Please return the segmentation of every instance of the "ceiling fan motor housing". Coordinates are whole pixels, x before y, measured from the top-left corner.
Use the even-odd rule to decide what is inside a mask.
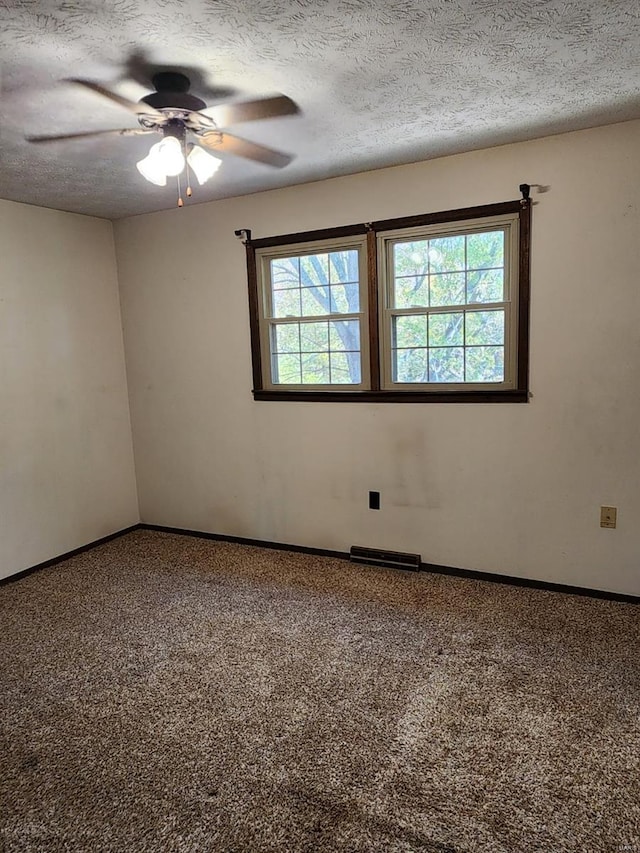
[[[205,109],[207,105],[205,101],[189,93],[190,81],[187,76],[179,72],[165,71],[153,75],[152,82],[157,91],[142,97],[141,101],[157,109],[163,109],[172,108],[189,111],[199,111]]]

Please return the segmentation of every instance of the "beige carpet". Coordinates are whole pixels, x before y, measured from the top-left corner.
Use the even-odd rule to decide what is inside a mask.
[[[429,853],[640,853],[640,610],[637,606],[453,578],[351,565],[345,561],[139,531],[0,588],[0,849],[5,853],[212,851],[345,851],[425,851]]]

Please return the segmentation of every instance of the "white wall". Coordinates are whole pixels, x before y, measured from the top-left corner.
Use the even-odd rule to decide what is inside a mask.
[[[0,200],[0,578],[59,555],[139,521],[133,461],[112,226],[110,222]]]
[[[638,445],[640,414],[640,157],[639,121],[119,221],[115,225],[141,514],[146,522],[338,550],[357,544],[418,552],[429,562],[630,593],[640,594],[640,457]],[[514,199],[522,182],[549,186],[545,194],[534,192],[532,286],[531,403],[524,405],[431,405],[253,402],[251,395],[251,372],[244,250],[233,229],[250,228],[256,237]],[[600,504],[618,506],[618,530],[599,528]],[[381,490],[382,511],[367,509],[367,491]]]

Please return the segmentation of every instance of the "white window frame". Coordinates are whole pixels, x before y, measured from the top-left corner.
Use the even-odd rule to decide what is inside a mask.
[[[381,373],[381,389],[388,391],[497,391],[514,389],[517,385],[519,262],[519,217],[517,212],[493,217],[476,218],[449,224],[445,223],[381,232],[377,236],[379,298],[379,322]],[[402,316],[431,315],[440,313],[469,312],[496,309],[505,309],[504,380],[500,382],[434,382],[408,383],[393,381],[393,317]],[[504,288],[503,301],[497,302],[427,307],[393,308],[394,277],[393,264],[393,249],[397,243],[487,232],[501,230],[505,231],[504,252]]]
[[[260,343],[262,363],[263,385],[266,390],[279,391],[325,391],[342,392],[365,391],[370,387],[369,310],[367,295],[367,255],[366,236],[359,235],[340,239],[317,240],[286,245],[281,247],[256,250],[256,268],[259,309]],[[326,322],[357,319],[360,325],[360,350],[361,382],[333,384],[325,383],[277,383],[273,381],[273,354],[272,350],[273,330],[277,325],[291,323]],[[272,309],[271,262],[279,258],[298,257],[354,249],[358,250],[359,290],[360,311],[356,313],[341,313],[275,318]]]

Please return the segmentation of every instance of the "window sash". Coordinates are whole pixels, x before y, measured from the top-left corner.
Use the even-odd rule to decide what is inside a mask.
[[[511,387],[508,365],[504,363],[507,350],[509,312],[511,307],[509,303],[497,302],[480,305],[475,304],[462,306],[440,307],[430,310],[419,310],[403,309],[389,311],[390,325],[390,345],[387,353],[390,379],[389,386],[394,389],[428,388],[445,389],[452,387],[459,389],[471,388],[480,389]],[[407,350],[421,350],[425,351],[429,372],[432,351],[441,351],[447,349],[462,351],[463,373],[467,371],[466,359],[468,350],[487,349],[500,349],[503,353],[503,379],[499,381],[465,379],[461,381],[440,381],[430,380],[414,383],[392,378],[397,372],[397,365],[394,360],[400,352]],[[467,315],[475,315],[483,313],[502,313],[505,334],[499,343],[490,342],[468,343],[466,337]],[[403,317],[423,317],[427,319],[426,334],[427,341],[424,345],[418,344],[414,346],[394,346],[394,319]],[[431,344],[430,340],[431,330],[430,318],[454,314],[463,315],[463,330],[461,342],[456,343]]]

